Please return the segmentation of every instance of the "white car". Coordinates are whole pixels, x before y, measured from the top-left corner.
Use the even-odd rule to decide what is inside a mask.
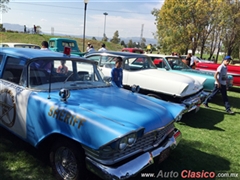
[[[21,48],[29,48],[36,49],[40,49],[42,48],[38,45],[26,43],[9,43],[5,42],[7,43],[0,43],[0,47],[6,47]]]
[[[105,76],[111,76],[111,71],[115,64],[115,58],[119,56],[123,58],[123,82],[124,88],[129,89],[135,85],[140,85],[140,93],[151,96],[157,98],[178,103],[183,104],[187,107],[188,111],[197,110],[199,109],[199,105],[204,101],[207,95],[203,90],[202,84],[198,81],[190,77],[183,75],[166,71],[159,71],[152,61],[148,56],[141,54],[121,52],[112,52],[109,51],[105,52],[95,52],[86,56],[86,58],[93,60],[98,61],[100,68]]]

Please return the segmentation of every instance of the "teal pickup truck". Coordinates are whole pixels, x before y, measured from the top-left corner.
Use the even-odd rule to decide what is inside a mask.
[[[79,50],[78,45],[76,40],[65,38],[50,38],[49,43],[49,48],[51,51],[58,52],[62,52],[64,51],[64,47],[70,47],[71,49],[71,55],[77,55],[81,57],[85,55],[85,53],[83,53]]]

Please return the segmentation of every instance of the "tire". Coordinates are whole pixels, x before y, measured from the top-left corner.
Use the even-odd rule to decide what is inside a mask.
[[[78,144],[68,139],[61,139],[61,140],[55,143],[52,147],[50,153],[50,161],[53,172],[55,176],[58,180],[86,180],[87,178],[87,170],[85,165],[85,161],[84,152],[81,146]]]

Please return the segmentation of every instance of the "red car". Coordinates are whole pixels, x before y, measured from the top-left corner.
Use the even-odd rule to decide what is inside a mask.
[[[228,74],[233,76],[233,85],[236,86],[240,86],[240,66],[236,65],[228,65]],[[200,70],[215,72],[217,69],[217,67],[221,64],[210,63],[206,63],[198,62],[197,64],[196,62],[196,66],[195,69]]]
[[[124,48],[123,47],[122,52],[129,52],[133,53],[144,54],[144,51],[142,49],[136,48]]]

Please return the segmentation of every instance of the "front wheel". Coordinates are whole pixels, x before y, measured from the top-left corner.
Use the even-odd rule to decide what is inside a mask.
[[[85,180],[86,178],[86,169],[85,162],[84,153],[81,147],[77,144],[68,140],[68,141],[64,139],[55,143],[51,149],[50,156],[50,162],[54,173],[58,180],[64,180],[66,179],[69,180]]]

